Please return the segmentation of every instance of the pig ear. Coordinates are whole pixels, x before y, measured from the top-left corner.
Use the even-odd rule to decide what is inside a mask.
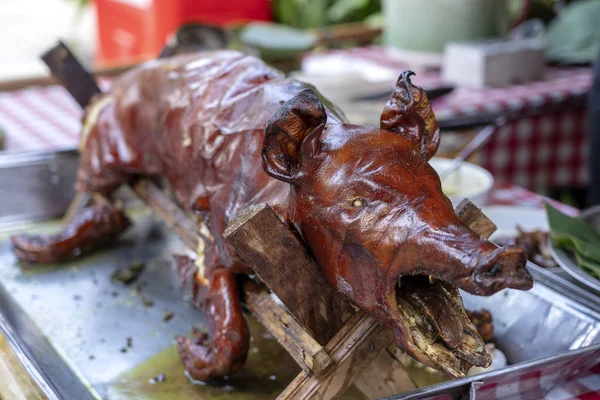
[[[313,90],[306,89],[285,103],[266,124],[262,153],[263,166],[267,174],[277,179],[294,184],[301,178],[301,169],[302,159],[314,155],[318,146],[320,135],[326,123],[327,116],[323,105]]]
[[[413,86],[410,80],[410,76],[415,74],[410,71],[405,71],[399,78],[393,91],[390,99],[387,103],[381,116],[380,124],[381,128],[394,132],[412,141],[419,149],[424,158],[428,160],[434,155],[437,150],[439,143],[439,127],[425,91],[417,86]]]

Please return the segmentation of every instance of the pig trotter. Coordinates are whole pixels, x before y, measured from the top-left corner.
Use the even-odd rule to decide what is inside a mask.
[[[228,375],[240,369],[246,361],[249,345],[249,330],[242,310],[238,286],[235,275],[226,268],[217,268],[213,274],[210,287],[206,289],[206,297],[200,305],[210,319],[210,328],[209,333],[204,333],[195,328],[191,339],[186,337],[177,337],[177,342],[179,354],[187,372],[192,379],[200,381],[213,381]],[[186,262],[194,264],[192,260],[186,257],[177,257],[177,263],[180,271],[187,268],[182,268],[182,264]],[[197,292],[192,296],[197,304],[199,296]],[[200,294],[204,291],[200,287]]]
[[[84,209],[65,227],[63,231],[55,234],[35,235],[24,234],[16,235],[11,238],[14,253],[19,260],[32,263],[53,263],[67,261],[85,255],[98,248],[114,241],[118,235],[127,229],[131,223],[120,208],[103,199],[98,201],[93,205]]]

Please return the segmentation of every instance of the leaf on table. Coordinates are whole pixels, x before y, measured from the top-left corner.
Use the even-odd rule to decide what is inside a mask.
[[[588,242],[600,244],[600,233],[584,221],[578,218],[571,217],[563,213],[546,202],[546,210],[549,223],[551,227],[553,238],[568,237],[573,237]]]
[[[587,272],[600,280],[600,233],[584,221],[578,218],[571,217],[566,215],[550,205],[546,203],[546,210],[551,231],[552,239],[559,245],[574,251],[578,265]]]
[[[575,253],[578,265],[587,272],[593,276],[598,279],[600,279],[600,264],[592,260],[586,258],[582,256],[578,253],[577,252]]]

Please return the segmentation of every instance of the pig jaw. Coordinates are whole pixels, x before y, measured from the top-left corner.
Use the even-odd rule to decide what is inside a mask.
[[[428,276],[418,274],[414,275],[409,274],[405,275],[391,273],[390,268],[384,268],[380,260],[364,247],[354,244],[344,243],[331,232],[317,230],[309,218],[301,225],[303,234],[329,283],[348,299],[394,331],[396,345],[424,364],[455,377],[464,377],[471,365],[488,366],[491,358],[485,351],[484,344],[476,329],[468,319],[458,292],[452,285],[437,279],[430,283]],[[327,251],[322,243],[328,243]]]
[[[484,343],[467,316],[456,286],[475,294],[490,295],[506,287],[525,289],[531,287],[531,278],[524,268],[525,260],[523,250],[516,248],[499,249],[467,230],[467,235],[461,237],[460,243],[469,243],[468,249],[428,249],[420,243],[404,243],[394,259],[388,259],[374,248],[368,248],[356,243],[349,243],[335,230],[329,229],[320,223],[327,218],[312,213],[304,216],[301,224],[303,235],[317,260],[330,284],[351,301],[393,330],[395,337],[395,344],[420,362],[455,377],[463,377],[472,365],[488,366],[491,360],[484,347]],[[409,250],[411,246],[421,246],[422,252]]]

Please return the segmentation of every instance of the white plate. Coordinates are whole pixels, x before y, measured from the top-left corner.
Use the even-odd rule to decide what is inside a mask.
[[[503,206],[490,206],[482,208],[483,213],[493,222],[495,223],[498,229],[491,237],[491,240],[501,236],[513,236],[517,234],[517,225],[526,231],[540,230],[549,231],[549,226],[545,211],[544,209],[529,208],[525,207]]]
[[[489,206],[482,208],[483,213],[493,222],[495,223],[498,229],[491,235],[490,239],[492,242],[497,238],[509,236],[515,236],[518,234],[517,225],[526,231],[533,231],[538,230],[545,231],[549,231],[550,229],[545,210],[528,207],[504,206]],[[569,280],[568,275],[559,267],[545,269],[558,275],[565,279]]]

